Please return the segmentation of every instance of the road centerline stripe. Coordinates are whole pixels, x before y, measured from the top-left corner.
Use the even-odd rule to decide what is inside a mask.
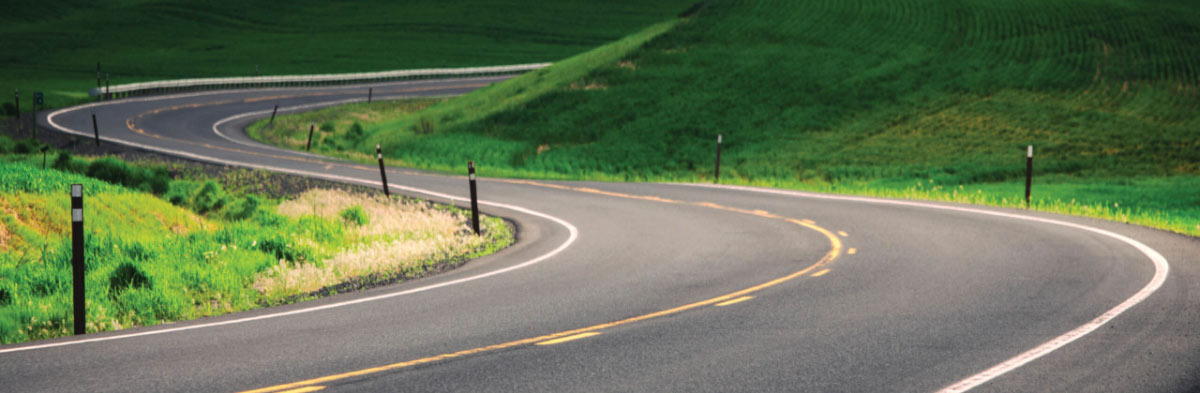
[[[326,388],[325,386],[308,386],[306,387],[276,392],[279,393],[306,393],[318,391],[322,390]]]
[[[743,296],[741,297],[726,301],[715,304],[715,306],[720,307],[731,305],[746,301],[754,298],[754,296]]]
[[[959,393],[968,391],[1059,349],[1096,330],[1129,309],[1141,303],[1160,288],[1165,283],[1170,271],[1170,265],[1166,258],[1149,246],[1129,237],[1110,231],[1086,225],[1048,218],[968,207],[921,202],[825,194],[787,190],[769,189],[741,186],[698,184],[693,183],[680,185],[707,188],[718,188],[730,190],[792,196],[802,198],[831,200],[934,209],[992,216],[1061,226],[1090,232],[1117,240],[1135,248],[1150,260],[1156,270],[1151,279],[1143,288],[1127,299],[1089,322],[985,370],[965,378],[941,389],[936,393]]]
[[[665,316],[736,299],[808,274],[817,269],[829,265],[841,255],[843,246],[840,238],[832,231],[816,225],[807,220],[798,220],[759,211],[731,207],[705,202],[689,202],[653,196],[633,195],[601,190],[585,187],[574,187],[522,180],[496,179],[500,181],[618,197],[665,203],[696,206],[782,220],[813,230],[826,237],[830,244],[830,250],[816,262],[801,270],[748,288],[700,301],[664,310],[616,321],[483,347],[475,348],[376,367],[240,392],[241,393],[266,393],[286,389],[322,383],[445,360],[537,343],[634,323]]]
[[[602,334],[599,332],[585,332],[587,333],[582,333],[565,337],[539,342],[534,345],[545,346],[558,344],[596,336]]]

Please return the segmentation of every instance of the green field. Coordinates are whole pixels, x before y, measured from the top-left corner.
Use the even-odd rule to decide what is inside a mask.
[[[106,331],[245,310],[421,276],[493,252],[512,243],[514,235],[504,221],[490,216],[482,218],[483,237],[469,233],[469,214],[458,209],[412,200],[330,190],[311,190],[285,200],[223,187],[222,183],[201,177],[172,179],[162,165],[138,166],[111,158],[86,159],[50,156],[47,169],[41,169],[41,155],[11,154],[31,147],[0,136],[0,223],[0,344],[63,336],[72,333],[72,274],[68,184],[84,184],[85,200],[87,332]],[[247,184],[246,188],[270,184],[272,175],[238,169],[219,180],[228,185]]]
[[[472,0],[447,2],[433,0],[336,2],[307,0],[278,3],[219,0],[202,2],[173,0],[99,1],[64,0],[8,4],[0,16],[0,35],[4,42],[0,55],[0,92],[7,96],[0,103],[12,103],[10,92],[20,88],[25,113],[33,91],[46,91],[49,106],[62,106],[87,100],[86,90],[95,86],[97,61],[115,84],[167,79],[254,75],[256,64],[263,75],[359,72],[417,68],[497,65],[555,61],[590,49],[685,10],[690,1],[596,1]]]
[[[645,43],[629,48],[606,46],[552,67],[417,111],[361,122],[364,137],[347,138],[345,129],[334,129],[328,142],[366,155],[381,141],[388,155],[409,166],[457,171],[467,159],[476,160],[486,175],[609,180],[711,181],[716,134],[725,134],[722,182],[1017,206],[1023,192],[1025,146],[1036,147],[1035,203],[1044,209],[1108,217],[1200,235],[1200,3],[1189,1],[1002,1],[710,1],[698,12]],[[639,41],[658,32],[645,31],[625,39]],[[588,56],[607,59],[601,63],[577,61]]]

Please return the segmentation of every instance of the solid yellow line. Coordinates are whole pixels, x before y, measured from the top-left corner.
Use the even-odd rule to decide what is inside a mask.
[[[322,390],[326,388],[325,386],[310,386],[306,387],[288,390],[277,392],[280,393],[307,393]]]
[[[836,232],[841,236],[844,237],[848,237],[848,233],[844,231],[840,231]]]
[[[820,277],[830,272],[832,270],[827,268],[828,269],[825,269],[812,275],[812,277]]]
[[[688,202],[652,196],[640,196],[580,187],[563,186],[525,180],[513,180],[495,179],[501,181],[625,198],[704,207],[788,221],[823,234],[829,241],[832,247],[820,260],[801,270],[779,278],[731,293],[669,309],[616,321],[483,347],[466,350],[328,376],[241,392],[242,393],[265,393],[322,383],[460,357],[519,346],[532,344],[652,319],[731,300],[771,287],[807,274],[818,268],[828,265],[841,255],[843,245],[841,241],[834,233],[807,220],[798,220],[759,211],[729,207],[707,202]]]
[[[588,332],[570,336],[536,343],[535,345],[541,346],[557,344],[577,340],[582,339],[602,334],[598,332]]]
[[[857,253],[857,249],[855,248],[849,248],[847,252],[848,255],[853,255]]]
[[[742,297],[715,304],[715,306],[722,307],[720,306],[725,306],[734,304],[749,300],[755,297],[751,296],[742,296]]]

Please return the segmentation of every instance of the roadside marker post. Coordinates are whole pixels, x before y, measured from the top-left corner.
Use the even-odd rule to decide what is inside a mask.
[[[84,234],[83,217],[83,193],[81,184],[71,184],[71,192],[72,250],[73,282],[74,335],[82,335],[86,333],[85,286]]]
[[[385,196],[390,197],[390,193],[385,170],[384,162],[381,150],[381,145],[379,143],[376,147],[377,151],[377,157],[381,174],[382,185]]]
[[[1033,173],[1033,146],[1029,144],[1027,151],[1027,161],[1026,176],[1025,193],[1025,197],[1027,208],[1029,207],[1031,198],[1031,185]]]
[[[468,161],[468,173],[471,204],[472,227],[476,235],[480,234],[479,220],[477,196],[476,178],[475,167],[472,161]]]
[[[723,135],[719,133],[717,139],[716,156],[714,176],[714,182],[719,184],[720,168],[721,147],[722,145]]]
[[[15,112],[14,119],[20,119],[19,95],[19,89],[14,89],[14,110]]]
[[[306,144],[306,152],[310,150],[312,140],[314,132],[315,127],[315,123],[310,123],[310,131],[308,135],[307,143]]]
[[[273,127],[273,125],[279,105],[276,103],[272,112],[269,122],[268,127]]]
[[[100,141],[98,132],[98,128],[96,116],[94,109],[91,113],[92,121],[93,125],[95,145],[99,146]]]
[[[371,104],[373,96],[373,88],[369,88],[368,93],[368,104]]]
[[[110,94],[110,86],[109,84],[110,74],[106,73],[104,83],[105,83],[104,90],[104,100],[109,100],[111,99]]]
[[[49,146],[41,146],[43,147],[39,150],[42,152],[43,156],[43,168],[41,169],[46,169],[46,159]]]

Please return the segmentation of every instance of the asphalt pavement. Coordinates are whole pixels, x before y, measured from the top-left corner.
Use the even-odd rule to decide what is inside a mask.
[[[1134,225],[1020,210],[780,192],[764,189],[677,184],[522,181],[490,178],[482,166],[479,189],[483,212],[514,220],[519,230],[516,245],[437,276],[296,304],[189,321],[0,347],[0,391],[138,391],[233,392],[264,388],[268,391],[519,391],[523,392],[678,391],[932,392],[956,385],[980,392],[1200,392],[1200,240]],[[504,77],[412,81],[342,87],[218,91],[110,101],[41,114],[41,125],[91,136],[91,111],[96,113],[104,143],[120,143],[187,158],[378,186],[379,168],[265,146],[246,138],[242,128],[279,104],[282,112],[312,109],[333,103],[364,99],[369,86],[377,97],[463,94]],[[390,167],[387,176],[396,193],[463,205],[468,191],[466,177]]]

